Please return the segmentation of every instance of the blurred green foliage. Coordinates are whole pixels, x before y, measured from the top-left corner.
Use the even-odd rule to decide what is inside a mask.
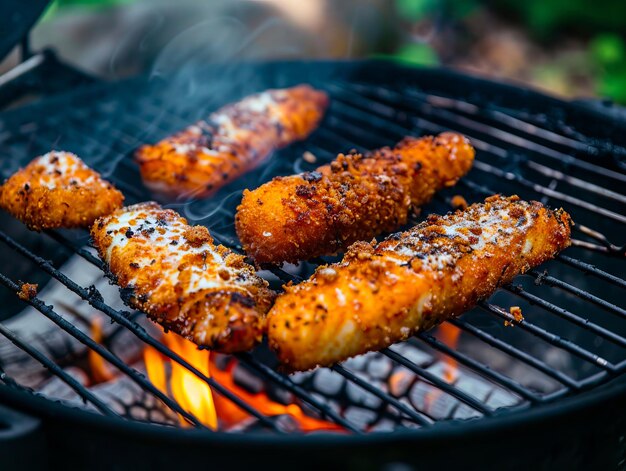
[[[392,60],[405,65],[414,66],[432,66],[439,65],[439,59],[437,53],[430,45],[424,43],[410,42],[399,47],[394,54],[375,54],[371,56],[371,58]]]
[[[626,31],[626,1],[622,0],[493,0],[489,2],[501,10],[513,12],[524,21],[525,25],[535,34],[546,39],[563,30],[569,30],[589,34],[610,31],[615,32]]]
[[[544,42],[551,41],[563,32],[571,32],[590,39],[588,49],[587,65],[593,77],[596,93],[622,103],[626,103],[626,43],[624,37],[626,30],[626,0],[492,0],[493,6],[516,14],[531,34]]]
[[[472,21],[472,15],[483,8],[506,14],[525,29],[532,38],[550,48],[558,47],[559,39],[563,33],[589,39],[588,52],[562,57],[549,63],[529,64],[537,81],[549,87],[551,82],[564,82],[563,77],[573,74],[590,76],[597,94],[626,104],[626,0],[395,0],[391,3],[399,17],[410,23],[417,23],[442,18],[454,22]],[[400,42],[392,55],[378,55],[374,57],[387,57],[409,65],[436,65],[441,62],[436,50],[426,42],[408,37],[404,42]],[[77,6],[92,8],[105,7],[135,1],[131,0],[53,0],[44,18],[54,16],[61,8]]]
[[[626,0],[417,0],[394,0],[396,11],[400,17],[409,22],[419,22],[437,15],[444,15],[453,21],[471,20],[471,15],[481,8],[488,8],[505,14],[523,27],[532,38],[549,48],[557,47],[564,34],[573,35],[582,40],[589,39],[587,53],[575,54],[567,53],[551,63],[529,64],[529,68],[538,82],[549,88],[551,84],[556,88],[567,81],[568,74],[589,77],[598,95],[610,98],[621,103],[626,103],[626,12]],[[404,64],[433,65],[439,62],[437,52],[427,43],[410,42],[399,46],[393,57]]]
[[[602,34],[596,36],[590,44],[590,51],[591,59],[597,70],[598,79],[596,83],[596,90],[599,95],[606,96],[622,103],[626,103],[626,43],[623,38],[615,34]]]
[[[435,14],[444,14],[457,19],[463,18],[478,9],[481,4],[480,0],[395,0],[396,10],[401,17],[410,21],[418,21],[428,15]]]
[[[48,7],[42,19],[44,21],[48,20],[53,17],[61,9],[65,7],[71,7],[78,6],[90,8],[97,8],[110,6],[118,4],[128,3],[134,0],[53,0]]]

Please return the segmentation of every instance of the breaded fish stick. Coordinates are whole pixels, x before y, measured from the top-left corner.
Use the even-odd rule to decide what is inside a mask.
[[[328,104],[327,95],[306,85],[301,85],[292,88],[272,90],[250,96],[237,103],[228,105],[211,114],[207,120],[202,120],[180,132],[153,145],[145,145],[138,150],[136,156],[145,185],[155,192],[170,196],[184,196],[205,197],[259,164],[274,150],[307,137],[317,126]]]
[[[444,133],[436,137],[406,138],[394,148],[383,148],[364,155],[356,154],[340,155],[331,164],[320,167],[316,171],[287,177],[278,177],[253,191],[245,191],[236,215],[236,230],[245,250],[258,264],[267,263],[295,262],[323,255],[329,255],[345,249],[355,241],[370,239],[378,234],[395,230],[406,222],[411,209],[416,209],[430,200],[437,190],[452,185],[471,169],[475,151],[463,136],[453,133]]]
[[[508,198],[496,195],[487,199],[484,203],[471,205],[468,209],[443,216],[432,216],[409,231],[393,235],[377,245],[361,242],[352,245],[341,263],[320,267],[308,281],[286,288],[285,294],[279,296],[268,316],[268,333],[270,346],[288,370],[307,370],[318,365],[327,366],[365,352],[384,348],[434,326],[471,308],[480,300],[489,297],[498,287],[511,281],[513,277],[552,258],[570,244],[570,216],[561,209],[553,211],[536,202],[521,201],[515,196]]]
[[[33,230],[61,228],[89,227],[96,218],[111,213],[122,205],[124,197],[112,184],[101,178],[99,174],[85,165],[80,158],[69,152],[53,151],[36,158],[9,178],[0,189],[0,206]]]
[[[273,293],[266,282],[256,275],[253,268],[245,263],[242,256],[233,253],[223,246],[215,246],[206,226],[187,226],[187,221],[173,210],[162,209],[157,203],[143,203],[124,208],[95,222],[90,233],[101,257],[108,265],[122,291],[123,297],[129,305],[145,313],[153,320],[197,344],[222,352],[246,351],[260,341],[265,326],[264,317],[273,300]]]

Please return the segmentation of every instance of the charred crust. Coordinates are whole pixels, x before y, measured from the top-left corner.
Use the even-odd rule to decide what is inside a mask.
[[[314,185],[309,186],[305,185],[298,185],[295,192],[297,196],[308,199],[312,198],[315,195],[316,191],[316,186]]]
[[[316,182],[322,179],[322,175],[320,172],[316,171],[311,171],[313,172],[305,172],[302,176],[303,179],[308,182]]]
[[[101,294],[93,284],[88,287],[88,295],[91,300],[99,302],[103,302],[104,300]]]
[[[134,286],[128,286],[126,287],[120,287],[120,296],[124,303],[128,305],[132,305],[135,298],[135,290]]]

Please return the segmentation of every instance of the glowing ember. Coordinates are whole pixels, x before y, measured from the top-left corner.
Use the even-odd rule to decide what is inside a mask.
[[[451,348],[456,349],[461,330],[449,323],[444,323],[439,326],[437,331],[443,342]],[[455,359],[446,355],[444,358],[446,365],[444,372],[444,379],[449,383],[453,383],[458,376],[458,365]]]
[[[212,367],[213,375],[217,381],[226,387],[257,410],[266,416],[289,415],[299,424],[300,430],[305,432],[317,430],[344,430],[339,426],[330,422],[307,416],[297,404],[284,405],[271,400],[265,393],[251,393],[233,382],[233,371],[237,364],[236,360],[232,359],[228,364],[225,370],[221,370],[216,366]],[[221,421],[229,428],[249,418],[249,415],[227,399],[217,396],[216,401],[216,407]]]
[[[115,378],[115,375],[110,366],[100,355],[90,348],[88,351],[88,361],[90,368],[91,376],[95,384],[109,381]],[[102,324],[102,317],[95,317],[91,325],[91,336],[94,341],[99,344],[102,344],[103,337]]]
[[[446,345],[454,349],[456,349],[461,330],[449,323],[442,323],[437,329],[437,334]],[[448,383],[452,384],[458,378],[458,364],[455,359],[447,355],[444,356],[445,367],[443,371],[443,379]],[[442,393],[440,389],[434,388],[426,394],[424,400],[427,409],[431,409]]]
[[[179,403],[182,408],[196,417],[205,425],[216,431],[218,424],[217,417],[211,389],[205,382],[177,363],[171,361],[151,347],[146,347],[144,351],[144,361],[148,375],[153,384],[164,393],[169,395]],[[195,344],[173,333],[166,333],[163,338],[163,342],[171,349],[182,357],[193,366],[207,376],[210,375],[209,366],[210,352],[203,350],[199,350]],[[182,426],[190,426],[186,419],[179,415],[179,420]],[[169,382],[167,381],[166,362],[168,362],[170,367]]]

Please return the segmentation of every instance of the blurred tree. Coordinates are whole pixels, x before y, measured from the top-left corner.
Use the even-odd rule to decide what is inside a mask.
[[[615,32],[626,31],[626,1],[622,0],[527,0],[523,1],[515,0],[493,0],[489,3],[499,9],[516,13],[523,18],[527,26],[539,37],[548,38],[559,31],[566,30],[588,33],[611,31]]]
[[[595,37],[591,43],[590,48],[590,53],[592,61],[597,69],[599,78],[596,84],[597,93],[603,96],[607,96],[621,103],[626,103],[626,44],[623,38],[614,34],[602,34]]]

